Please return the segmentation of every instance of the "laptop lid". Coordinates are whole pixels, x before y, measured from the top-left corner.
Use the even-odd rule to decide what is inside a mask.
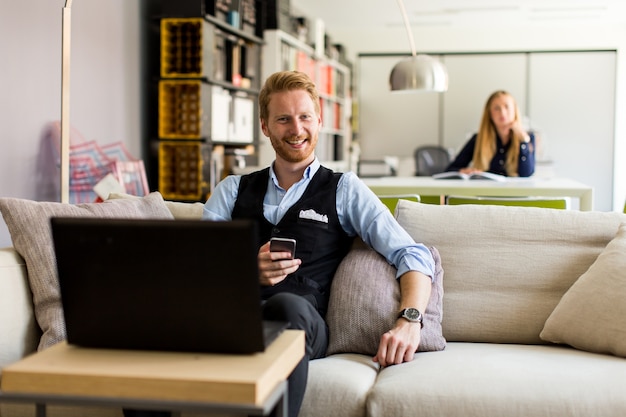
[[[156,220],[81,218],[58,218],[51,218],[51,223],[68,343],[89,347],[178,351],[245,353],[263,351],[265,346],[258,277],[256,224],[251,221],[216,222],[196,220]],[[280,322],[269,337],[273,339],[286,326]]]

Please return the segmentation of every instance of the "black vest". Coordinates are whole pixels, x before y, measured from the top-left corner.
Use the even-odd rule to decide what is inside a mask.
[[[237,198],[232,215],[233,219],[243,218],[257,220],[259,234],[259,247],[273,237],[284,237],[296,239],[296,257],[302,260],[300,268],[276,286],[265,286],[261,288],[262,298],[266,299],[279,292],[289,292],[304,296],[314,304],[323,317],[327,309],[330,286],[337,267],[348,251],[354,239],[347,235],[340,225],[336,209],[336,194],[338,182],[342,174],[336,173],[324,167],[320,167],[302,196],[286,213],[277,225],[273,225],[263,215],[263,202],[267,189],[269,177],[269,168],[241,177]]]

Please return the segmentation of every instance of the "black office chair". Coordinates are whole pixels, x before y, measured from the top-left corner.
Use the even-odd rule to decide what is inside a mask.
[[[447,167],[450,163],[450,156],[447,150],[443,147],[435,145],[419,146],[414,152],[415,166],[416,169],[415,176],[430,176],[437,173],[444,172]]]

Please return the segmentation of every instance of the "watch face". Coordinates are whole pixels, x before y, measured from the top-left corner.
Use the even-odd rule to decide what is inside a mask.
[[[421,315],[419,311],[420,310],[418,310],[414,308],[407,308],[405,311],[404,316],[408,319],[412,321],[418,321]]]

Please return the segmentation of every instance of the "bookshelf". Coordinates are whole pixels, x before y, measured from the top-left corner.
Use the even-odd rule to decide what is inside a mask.
[[[262,69],[263,81],[272,73],[283,70],[297,70],[307,73],[315,82],[319,91],[323,125],[319,137],[316,154],[323,164],[335,170],[346,170],[348,166],[350,147],[352,138],[351,119],[352,102],[350,88],[350,69],[336,60],[316,53],[315,49],[291,35],[278,29],[264,31],[263,38],[265,42],[262,49],[263,58]],[[259,147],[259,166],[267,166],[274,160],[274,152],[267,138]]]
[[[181,201],[205,201],[217,183],[230,172],[232,166],[241,164],[258,165],[259,132],[257,103],[261,80],[261,56],[263,39],[254,35],[253,19],[243,17],[235,23],[223,13],[207,14],[202,10],[187,10],[181,5],[163,7],[153,21],[150,41],[154,58],[150,62],[150,90],[147,108],[149,114],[147,136],[151,185],[160,191],[166,199]]]

